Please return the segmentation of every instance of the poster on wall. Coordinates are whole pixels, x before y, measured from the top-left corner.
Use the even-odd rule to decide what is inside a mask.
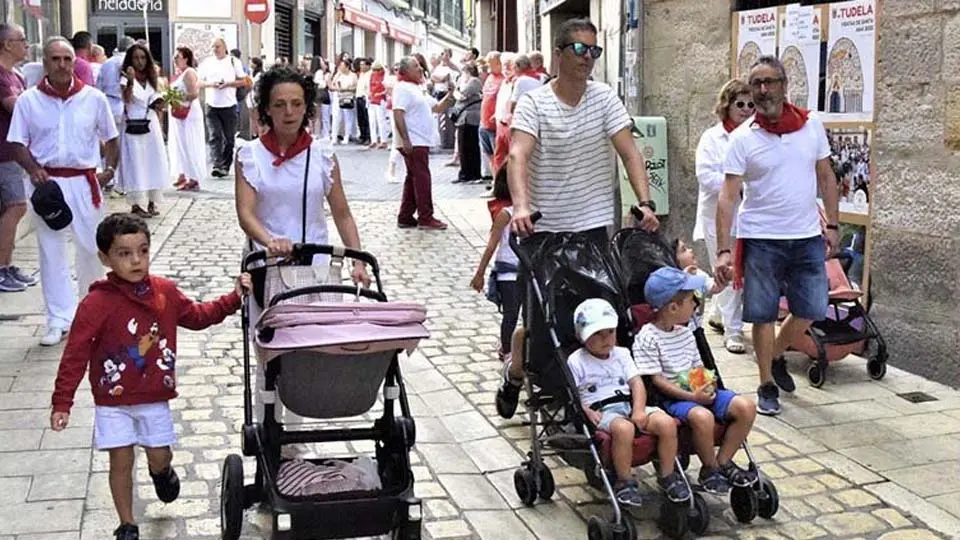
[[[787,92],[788,101],[797,106],[811,110],[818,110],[821,39],[821,26],[822,10],[818,7],[792,4],[787,6],[781,22],[779,36],[779,55],[786,71],[788,81]]]
[[[738,30],[738,43],[734,77],[741,77],[746,76],[748,71],[758,58],[763,55],[775,55],[777,44],[777,22],[778,12],[777,7],[737,12],[739,21]]]
[[[839,186],[840,201],[839,208],[842,213],[868,215],[871,192],[871,167],[872,129],[860,126],[861,127],[829,127],[827,131],[832,153],[831,159]]]
[[[826,75],[826,94],[824,102],[825,112],[831,114],[827,121],[873,121],[875,86],[876,16],[875,0],[854,0],[846,2],[831,4],[827,7],[829,14],[829,24]]]
[[[193,52],[198,65],[206,58],[213,55],[213,40],[218,37],[224,38],[228,50],[240,47],[238,29],[238,25],[233,23],[186,23],[176,22],[174,26],[174,46],[185,46],[190,48]]]

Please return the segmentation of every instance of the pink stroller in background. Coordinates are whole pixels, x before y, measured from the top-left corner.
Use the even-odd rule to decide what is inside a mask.
[[[392,540],[419,540],[421,536],[421,503],[413,494],[414,481],[409,454],[415,440],[415,423],[410,411],[398,360],[400,351],[411,351],[429,334],[423,325],[427,312],[421,304],[388,302],[382,288],[377,260],[369,253],[323,245],[305,244],[295,246],[293,255],[283,260],[269,259],[263,251],[248,254],[241,267],[253,275],[255,294],[245,298],[242,314],[244,341],[244,373],[242,454],[257,458],[253,485],[245,485],[242,458],[234,453],[224,461],[221,492],[221,538],[235,540],[240,537],[244,509],[261,502],[273,514],[273,539],[325,539],[364,537],[388,534]],[[281,266],[311,266],[316,255],[331,256],[340,265],[344,258],[362,261],[372,269],[376,290],[338,284],[319,284],[290,289],[263,299],[263,279],[271,268]],[[283,445],[374,440],[374,460],[353,456],[329,460],[312,459],[284,460],[281,452]],[[250,341],[250,304],[254,300],[264,309],[255,326],[254,346],[265,384],[258,390],[263,405],[263,418],[253,418]],[[283,408],[301,417],[312,419],[351,419],[337,426],[313,426],[313,430],[280,422]],[[344,423],[355,424],[375,406],[382,389],[383,411],[370,427],[341,427]],[[332,293],[346,297],[349,301],[301,303],[307,298],[329,298]],[[399,402],[400,414],[395,416],[395,402]]]
[[[872,380],[880,380],[885,376],[888,357],[887,348],[878,328],[868,313],[869,309],[862,304],[863,292],[853,286],[841,261],[847,256],[841,254],[832,256],[825,261],[829,292],[828,316],[823,320],[815,322],[791,349],[805,354],[813,360],[808,369],[808,380],[813,387],[822,387],[826,380],[826,372],[829,364],[843,359],[851,354],[865,356],[867,360],[867,371]],[[781,298],[780,309],[781,321],[789,312],[786,298]],[[826,226],[825,217],[821,209],[821,225]]]

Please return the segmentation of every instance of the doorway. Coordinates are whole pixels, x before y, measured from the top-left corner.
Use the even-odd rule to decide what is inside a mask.
[[[103,47],[109,56],[115,51],[118,41],[121,36],[127,35],[136,40],[146,39],[155,62],[165,71],[169,61],[169,38],[166,20],[157,21],[157,24],[150,24],[145,32],[143,21],[134,19],[124,20],[115,18],[107,21],[91,21],[90,27],[95,42]]]

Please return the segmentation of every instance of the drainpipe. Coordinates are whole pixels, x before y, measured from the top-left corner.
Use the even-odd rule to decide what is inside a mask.
[[[641,116],[643,111],[643,95],[642,72],[643,50],[643,33],[645,0],[623,0],[621,15],[620,94],[628,113],[632,116]],[[615,221],[618,225],[623,223],[622,209],[619,177],[618,173],[615,208]]]

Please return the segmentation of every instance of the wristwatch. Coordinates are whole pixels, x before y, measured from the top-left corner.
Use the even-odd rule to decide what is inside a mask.
[[[645,207],[649,208],[652,212],[656,213],[656,205],[654,201],[652,200],[645,200],[647,201],[642,201],[638,202],[637,206],[641,208]]]
[[[837,231],[839,230],[838,224],[827,224],[825,228],[828,230],[832,230]]]

